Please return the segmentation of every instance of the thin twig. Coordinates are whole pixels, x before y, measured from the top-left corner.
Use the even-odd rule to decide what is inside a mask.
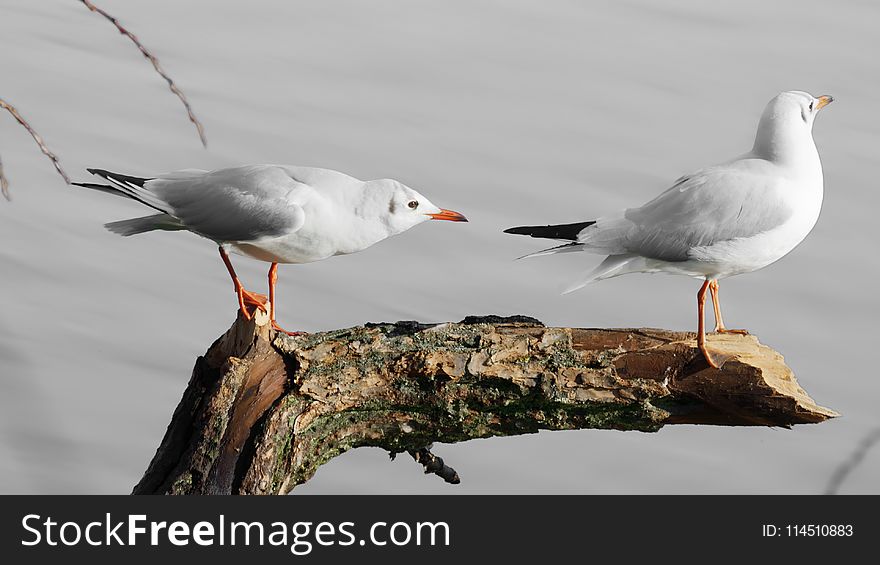
[[[57,157],[48,148],[41,137],[18,112],[16,108],[2,99],[0,99],[0,107],[8,111],[31,135],[42,151],[53,163],[57,171],[63,178],[66,184],[70,184],[70,179],[62,167]],[[0,164],[0,185],[2,185],[2,194],[9,200],[8,183],[2,173],[2,164]]]
[[[5,197],[8,202],[11,198],[8,188],[9,184],[4,174],[2,160],[0,157],[0,193]]]
[[[880,443],[880,428],[875,428],[863,437],[852,454],[843,462],[838,467],[832,475],[829,481],[824,494],[831,495],[838,494],[840,488],[846,479],[856,467],[860,465],[868,453],[874,445]]]
[[[203,126],[194,114],[192,109],[185,95],[165,72],[162,68],[158,60],[138,39],[135,35],[122,26],[116,18],[112,16],[102,9],[96,6],[89,0],[80,0],[89,10],[99,14],[112,23],[118,30],[122,34],[128,37],[138,48],[145,58],[149,60],[156,71],[167,83],[170,89],[180,100],[183,104],[187,112],[189,119],[195,126],[198,132],[199,137],[204,147],[207,147],[207,142]]]

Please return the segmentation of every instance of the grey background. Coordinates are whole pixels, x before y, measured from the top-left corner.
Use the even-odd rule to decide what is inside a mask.
[[[153,49],[186,92],[206,127],[210,148],[203,150],[179,103],[137,51],[107,23],[72,0],[0,0],[0,93],[28,117],[75,178],[84,181],[86,165],[143,175],[186,167],[212,168],[257,162],[324,166],[364,178],[395,177],[472,219],[469,224],[429,223],[359,254],[280,270],[280,323],[314,332],[384,320],[456,321],[469,314],[527,314],[556,326],[694,328],[696,280],[638,274],[602,282],[565,297],[558,295],[567,282],[600,260],[585,254],[512,261],[542,243],[500,233],[512,224],[584,220],[647,201],[682,174],[748,150],[763,105],[780,90],[799,89],[835,97],[813,129],[825,170],[826,198],[819,224],[801,246],[774,266],[723,284],[727,325],[747,328],[785,355],[806,390],[820,403],[844,414],[837,421],[790,430],[671,426],[655,434],[602,431],[557,432],[438,446],[436,451],[461,472],[463,484],[448,487],[403,457],[392,463],[379,449],[360,449],[333,460],[297,493],[817,493],[865,434],[878,425],[876,354],[876,227],[878,155],[878,3],[864,1],[609,2],[479,0],[270,2],[100,1]],[[148,213],[134,203],[63,185],[26,133],[6,115],[0,116],[0,149],[15,199],[0,208],[0,493],[125,493],[142,476],[181,395],[196,357],[229,326],[235,314],[234,294],[213,244],[189,234],[159,233],[124,239],[104,231],[101,223]],[[844,484],[843,493],[879,493],[880,450],[874,450]],[[264,291],[266,264],[234,257],[248,288]]]

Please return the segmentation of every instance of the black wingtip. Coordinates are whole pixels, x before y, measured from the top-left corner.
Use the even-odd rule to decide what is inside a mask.
[[[121,174],[98,168],[87,168],[86,170],[90,173],[116,183],[122,183],[139,187],[143,187],[145,183],[154,179]]]
[[[112,174],[109,171],[97,168],[86,168],[87,172],[93,175],[99,176],[105,178]]]
[[[580,232],[587,227],[597,223],[594,221],[587,221],[568,224],[551,225],[541,226],[522,226],[505,229],[504,233],[519,235],[527,235],[536,238],[541,238],[567,240],[576,241]]]

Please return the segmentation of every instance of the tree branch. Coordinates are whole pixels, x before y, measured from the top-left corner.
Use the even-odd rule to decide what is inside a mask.
[[[829,495],[836,495],[847,478],[865,459],[868,454],[876,445],[880,444],[880,428],[875,428],[867,433],[859,442],[853,453],[837,467],[828,482],[824,494]]]
[[[134,494],[285,494],[309,479],[323,463],[352,448],[375,445],[394,453],[409,452],[418,462],[451,482],[458,475],[429,452],[430,444],[549,430],[593,428],[653,432],[668,424],[700,424],[782,426],[820,422],[837,415],[833,411],[817,406],[799,386],[780,355],[751,336],[709,335],[713,349],[734,356],[720,371],[708,367],[696,347],[694,334],[650,329],[589,329],[549,328],[532,319],[468,318],[465,323],[430,325],[407,322],[376,324],[297,337],[270,332],[265,316],[253,323],[240,319],[198,359],[189,384],[155,456]]]
[[[425,474],[434,474],[444,479],[445,482],[452,484],[460,484],[460,479],[456,471],[452,468],[445,464],[444,460],[431,452],[431,447],[430,446],[417,450],[411,450],[408,452],[415,461],[423,465]]]
[[[62,167],[58,158],[48,148],[42,138],[20,114],[14,106],[0,98],[0,108],[7,110],[30,134],[41,150],[52,162],[56,170],[64,179],[65,183],[69,185],[71,181]],[[10,200],[10,195],[8,189],[8,182],[3,172],[2,161],[0,161],[0,191],[7,200]]]
[[[9,184],[7,178],[5,177],[2,160],[2,156],[0,156],[0,192],[7,201],[11,200],[11,196],[8,188]]]
[[[93,4],[90,0],[80,0],[89,10],[102,16],[116,27],[119,32],[133,42],[147,60],[149,60],[155,70],[167,83],[170,89],[181,101],[185,108],[189,119],[196,128],[201,142],[204,147],[208,147],[203,125],[196,117],[187,98],[161,66],[158,58],[151,53],[139,40],[134,34],[127,29],[114,17],[102,9]]]

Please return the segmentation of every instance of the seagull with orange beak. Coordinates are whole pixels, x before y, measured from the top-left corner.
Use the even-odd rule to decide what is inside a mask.
[[[566,224],[509,228],[506,233],[561,240],[569,243],[534,253],[529,256],[579,251],[608,255],[604,261],[565,292],[572,292],[592,282],[630,273],[670,273],[702,279],[703,283],[697,295],[698,309],[697,345],[710,366],[719,368],[726,358],[710,351],[706,343],[704,312],[707,291],[711,293],[718,333],[748,333],[726,328],[722,319],[718,292],[720,279],[761,269],[780,259],[794,249],[809,233],[818,219],[823,198],[823,176],[821,163],[812,135],[812,127],[817,113],[833,100],[830,95],[815,97],[803,91],[781,92],[768,103],[760,119],[752,150],[730,161],[698,170],[680,178],[668,189],[645,205],[595,220]]]
[[[275,290],[278,263],[307,263],[361,251],[384,239],[403,232],[428,220],[468,221],[462,214],[437,207],[421,194],[393,179],[362,181],[334,170],[282,165],[251,165],[211,171],[188,169],[146,178],[123,175],[99,169],[87,169],[91,173],[104,179],[110,184],[74,183],[82,186],[126,197],[152,208],[157,212],[148,216],[114,222],[104,225],[112,232],[126,236],[157,230],[187,230],[215,242],[232,280],[242,315],[249,320],[256,308],[266,310],[266,297],[244,289],[231,264],[228,251],[270,263],[268,309],[273,328],[294,335],[301,332],[286,332],[275,321],[276,307]]]

